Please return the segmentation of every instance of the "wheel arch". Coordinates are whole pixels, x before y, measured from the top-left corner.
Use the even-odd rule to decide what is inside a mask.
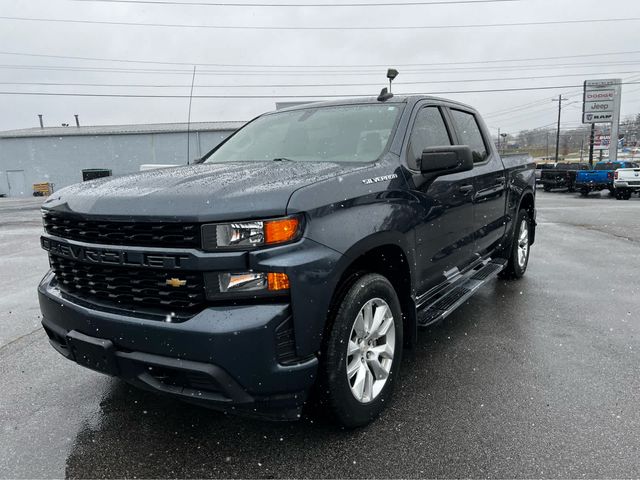
[[[377,273],[387,278],[392,285],[399,299],[403,316],[403,333],[405,346],[412,346],[415,342],[417,334],[417,319],[414,288],[415,262],[413,250],[409,249],[404,235],[388,232],[382,232],[363,239],[347,251],[344,256],[344,261],[340,267],[340,276],[332,295],[331,305],[329,311],[329,320],[333,317],[349,287],[357,278],[365,273]],[[325,334],[331,327],[331,320],[325,327]]]
[[[530,246],[535,242],[536,222],[535,196],[532,190],[527,189],[521,196],[516,213],[522,209],[524,209],[527,211],[530,221]],[[514,230],[515,233],[515,227]]]

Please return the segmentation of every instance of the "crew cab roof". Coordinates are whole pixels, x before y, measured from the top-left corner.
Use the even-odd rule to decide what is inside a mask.
[[[420,101],[425,100],[453,104],[461,107],[467,110],[476,111],[475,108],[463,103],[452,100],[439,97],[424,95],[394,95],[393,97],[383,102],[378,100],[376,96],[368,97],[357,97],[326,101],[312,102],[294,106],[278,110],[278,112],[299,110],[309,108],[361,104],[407,104],[411,106]]]

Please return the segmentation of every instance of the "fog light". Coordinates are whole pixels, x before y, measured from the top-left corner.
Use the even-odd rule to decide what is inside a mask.
[[[230,273],[223,273],[219,274],[219,284],[221,293],[232,292],[247,292],[265,290],[268,284],[267,279],[267,274],[256,272],[249,272],[245,273],[234,274]]]

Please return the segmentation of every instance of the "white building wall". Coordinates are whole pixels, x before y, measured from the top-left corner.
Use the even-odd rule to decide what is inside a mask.
[[[0,193],[12,196],[32,196],[32,184],[43,182],[53,182],[55,190],[82,181],[82,169],[99,168],[111,169],[113,175],[122,175],[139,171],[141,164],[186,164],[187,138],[186,133],[151,133],[149,134],[134,134],[79,136],[41,137],[0,138]],[[233,131],[218,131],[214,132],[190,132],[190,156],[192,161],[205,153],[225,139]]]

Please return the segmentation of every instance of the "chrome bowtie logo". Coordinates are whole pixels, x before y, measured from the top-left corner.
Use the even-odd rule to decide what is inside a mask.
[[[166,280],[165,284],[168,286],[177,287],[185,286],[187,283],[187,281],[176,278],[171,278]]]

